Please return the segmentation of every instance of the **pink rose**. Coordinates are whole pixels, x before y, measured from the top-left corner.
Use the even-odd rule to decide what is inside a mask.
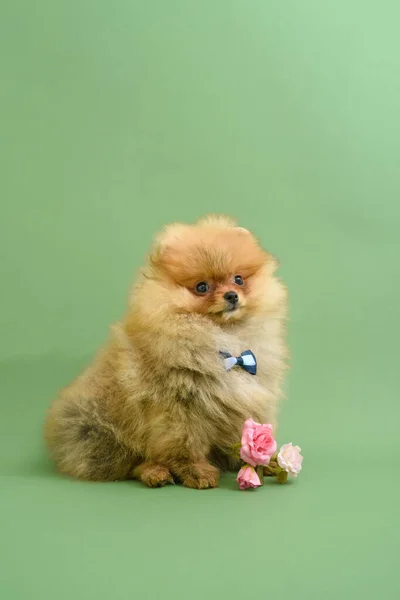
[[[253,466],[262,465],[267,465],[270,461],[272,455],[276,452],[277,446],[276,442],[273,436],[271,424],[261,424],[257,423],[251,419],[247,419],[244,424],[242,434],[240,456],[243,461]]]
[[[253,467],[248,465],[244,465],[239,472],[236,480],[239,484],[241,491],[249,488],[256,488],[261,486],[261,482],[257,473]]]
[[[279,466],[284,470],[291,476],[296,477],[301,470],[302,466],[303,457],[300,453],[301,449],[299,446],[294,446],[290,443],[282,446],[279,452],[277,459]]]

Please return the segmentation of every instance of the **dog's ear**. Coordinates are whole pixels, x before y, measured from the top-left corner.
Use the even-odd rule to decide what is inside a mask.
[[[181,240],[184,233],[187,229],[187,225],[180,223],[172,223],[164,228],[155,238],[149,256],[149,262],[154,266],[158,266],[163,256],[168,250],[171,247]]]
[[[224,215],[218,214],[212,214],[204,217],[200,219],[196,222],[196,225],[210,227],[234,229],[237,233],[241,234],[250,235],[250,231],[243,227],[237,226],[237,220],[232,217]]]
[[[229,228],[236,227],[236,220],[231,217],[225,215],[217,214],[211,214],[206,216],[199,219],[196,223],[196,225],[209,227],[224,228]]]

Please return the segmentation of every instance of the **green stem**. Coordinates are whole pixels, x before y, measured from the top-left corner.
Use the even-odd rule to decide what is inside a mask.
[[[260,480],[262,486],[263,484],[264,486],[264,477],[263,466],[257,466],[256,470]]]
[[[276,476],[278,473],[278,469],[270,464],[266,465],[263,469],[264,470],[264,474],[268,476]]]
[[[280,484],[284,484],[286,483],[288,478],[288,474],[285,470],[281,469],[279,473],[277,475],[277,482]]]

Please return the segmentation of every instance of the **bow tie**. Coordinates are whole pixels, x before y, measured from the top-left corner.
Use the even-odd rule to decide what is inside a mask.
[[[245,350],[239,357],[234,357],[229,353],[224,351],[220,351],[220,353],[224,358],[224,362],[226,370],[229,371],[233,367],[237,365],[241,367],[246,371],[252,375],[256,375],[257,367],[257,363],[255,355],[249,350]]]

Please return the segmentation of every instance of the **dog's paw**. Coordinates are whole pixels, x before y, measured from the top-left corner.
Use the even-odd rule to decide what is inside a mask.
[[[182,477],[182,482],[185,487],[196,489],[206,489],[218,487],[219,477],[219,470],[211,465],[197,465],[189,469],[191,470]]]
[[[157,464],[149,463],[144,463],[136,468],[134,471],[134,477],[140,480],[144,484],[149,487],[153,488],[162,487],[168,484],[174,484],[174,480],[171,473],[167,468]]]

